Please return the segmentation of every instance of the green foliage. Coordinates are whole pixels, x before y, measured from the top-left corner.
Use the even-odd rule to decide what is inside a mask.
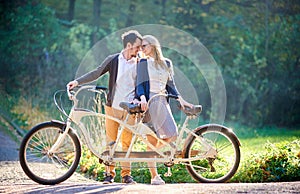
[[[82,157],[79,165],[78,172],[83,174],[85,176],[95,180],[102,181],[104,180],[105,169],[105,165],[99,163],[99,159],[96,156],[92,155],[90,151],[86,149],[83,149]],[[167,171],[167,167],[162,164],[158,163],[157,168],[158,172],[163,178],[167,183],[194,183],[195,181],[188,173],[184,165],[177,164],[171,167],[172,177],[164,177],[164,175]],[[132,163],[131,168],[131,173],[134,178],[134,180],[140,183],[150,183],[151,177],[150,172],[147,166],[147,163],[142,162],[140,163]],[[120,174],[121,168],[119,164],[117,164],[116,169],[116,173],[115,182],[121,182],[121,176]]]
[[[246,182],[269,182],[292,181],[300,181],[300,175],[300,141],[296,140],[291,142],[283,142],[275,144],[269,143],[265,144],[265,148],[264,152],[260,153],[254,154],[247,159],[242,165],[238,172],[231,181]]]
[[[187,1],[148,1],[137,0],[126,2],[101,0],[99,17],[96,23],[93,14],[94,1],[75,1],[74,17],[72,21],[66,21],[68,13],[68,2],[61,2],[57,0],[25,1],[15,1],[5,1],[0,4],[1,17],[0,22],[0,66],[3,71],[0,72],[0,80],[1,88],[13,96],[23,95],[28,100],[34,99],[32,104],[50,108],[52,101],[48,100],[50,95],[59,88],[64,88],[66,83],[74,78],[75,72],[82,59],[90,48],[99,40],[109,34],[129,25],[149,24],[153,23],[164,24],[176,27],[190,33],[204,44],[211,53],[222,71],[226,86],[227,100],[227,119],[250,125],[273,125],[290,126],[299,125],[300,117],[299,100],[300,96],[299,63],[299,30],[300,6],[299,1],[249,1],[245,2],[205,0]],[[185,73],[186,77],[194,77],[191,81],[197,93],[199,101],[204,107],[203,115],[205,120],[209,120],[211,109],[210,94],[206,83],[202,76],[195,73],[189,60],[176,54],[166,52],[166,56],[170,56],[176,66]],[[116,41],[108,43],[107,48],[112,51],[116,46]]]
[[[39,123],[53,119],[48,115],[50,114],[43,112],[39,106],[33,106],[31,102],[32,101],[27,101],[26,99],[21,97],[18,101],[15,106],[12,107],[10,111],[14,116],[14,118],[16,118],[17,123],[22,129],[29,130],[34,126],[38,124]]]
[[[79,172],[85,175],[85,176],[95,180],[103,181],[103,172],[105,172],[105,167],[104,165],[99,163],[99,159],[92,154],[85,146],[83,146],[81,160],[80,160],[78,172]]]
[[[284,42],[277,41],[283,37],[292,37],[299,32],[299,28],[289,28],[295,25],[298,15],[285,16],[270,13],[270,9],[275,9],[279,4],[266,5],[253,2],[248,6],[244,6],[241,11],[235,6],[230,6],[232,13],[225,13],[222,7],[213,7],[219,11],[220,16],[210,17],[209,20],[214,24],[211,33],[215,35],[217,42],[213,44],[212,53],[218,53],[218,55],[214,55],[218,62],[223,68],[225,79],[228,98],[228,112],[227,117],[232,120],[237,120],[242,121],[248,124],[254,123],[265,124],[279,124],[290,125],[298,119],[291,115],[287,118],[285,108],[295,111],[300,111],[292,108],[294,103],[298,104],[296,99],[290,99],[297,95],[297,86],[292,89],[289,85],[295,86],[293,80],[297,80],[294,74],[294,68],[297,63],[299,54],[295,49],[295,42],[288,38]],[[284,53],[290,56],[281,58],[283,61],[279,60],[277,54]],[[292,67],[292,69],[287,68],[287,66]],[[247,14],[251,12],[256,14]],[[283,26],[284,30],[280,30]],[[281,98],[285,95],[285,99]],[[284,85],[279,86],[279,83]],[[289,47],[290,49],[283,49]],[[283,91],[284,95],[281,95]]]
[[[66,33],[63,28],[58,22],[57,18],[55,18],[54,11],[41,4],[37,4],[33,1],[28,1],[28,3],[18,4],[18,2],[12,2],[12,8],[5,10],[1,19],[1,26],[0,30],[1,40],[0,48],[1,56],[0,60],[1,72],[0,84],[5,86],[4,90],[10,94],[16,96],[23,95],[28,100],[34,98],[33,105],[41,104],[42,106],[47,107],[49,100],[49,94],[52,95],[52,89],[65,85],[62,81],[66,82],[65,79],[69,76],[63,75],[64,71],[73,72],[69,70],[70,66],[65,64],[71,62],[71,60],[67,61],[62,56],[66,55],[65,38]]]
[[[267,182],[290,181],[300,181],[300,140],[295,140],[293,141],[283,141],[279,143],[266,143],[262,151],[247,155],[241,163],[238,171],[230,181],[231,182]],[[105,169],[104,165],[98,163],[98,158],[92,155],[87,149],[83,149],[83,155],[80,164],[79,172],[83,173],[88,177],[95,179],[93,180],[103,181]],[[158,172],[167,183],[194,183],[196,182],[188,173],[184,165],[177,164],[171,168],[172,176],[170,177],[164,177],[164,175],[167,171],[167,168],[162,164],[158,164]],[[150,174],[146,163],[132,163],[132,175],[137,182],[142,183],[150,183]],[[117,164],[115,182],[121,182],[120,168]]]
[[[267,124],[288,125],[299,124],[299,109],[294,107],[299,104],[299,86],[295,86],[299,84],[299,67],[299,52],[296,47],[299,43],[299,24],[298,20],[300,7],[299,2],[294,1],[290,4],[285,1],[267,1],[263,2],[259,1],[244,2],[222,1],[185,1],[176,2],[171,6],[172,14],[168,19],[168,22],[191,33],[199,39],[210,51],[222,69],[227,91],[227,117],[228,119],[246,123],[250,125],[253,123],[262,125]],[[209,100],[204,97],[204,104],[209,104]]]
[[[70,48],[72,52],[73,52],[77,59],[80,59],[84,57],[83,54],[88,52],[87,51],[91,48],[91,36],[93,31],[92,30],[90,27],[84,24],[76,24],[71,28],[70,29],[69,34],[70,44]]]

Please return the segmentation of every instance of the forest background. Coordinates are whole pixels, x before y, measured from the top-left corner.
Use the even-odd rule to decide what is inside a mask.
[[[3,107],[11,112],[13,105],[22,102],[34,108],[46,110],[53,105],[52,98],[54,91],[65,87],[66,83],[74,78],[77,69],[82,59],[90,48],[97,42],[111,33],[123,28],[143,24],[159,24],[171,26],[189,33],[201,41],[212,55],[221,70],[226,89],[227,101],[226,116],[225,121],[238,123],[253,126],[275,126],[294,127],[300,125],[300,40],[299,36],[300,26],[300,2],[296,0],[202,0],[156,0],[152,1],[132,0],[128,1],[122,0],[68,0],[63,1],[55,0],[20,0],[10,1],[0,0],[0,40],[0,88]],[[209,120],[210,94],[202,75],[192,75],[191,61],[181,56],[172,59],[177,67],[188,77],[194,77],[190,82],[203,80],[195,86],[201,103],[204,107],[203,118]]]
[[[134,0],[25,0],[0,0],[0,128],[6,127],[5,120],[16,128],[28,129],[40,122],[54,118],[59,119],[59,115],[53,102],[52,96],[56,90],[65,89],[66,84],[76,76],[76,71],[88,51],[99,41],[111,34],[125,28],[145,24],[156,24],[170,26],[188,33],[202,43],[212,55],[222,74],[226,90],[226,109],[225,126],[233,127],[242,143],[242,158],[239,170],[231,181],[238,182],[291,181],[300,181],[299,150],[300,120],[300,1],[294,0],[157,0],[150,1]],[[207,123],[211,116],[211,95],[204,77],[209,75],[201,75],[189,59],[178,54],[167,51],[166,56],[171,54],[174,65],[191,81],[199,99],[198,103],[203,105],[200,122]],[[104,166],[99,164],[96,157],[91,158],[90,151],[85,151],[80,164],[80,172],[86,172],[98,180],[103,180]],[[148,170],[144,168],[135,168],[132,173],[138,182],[149,182],[150,178]],[[180,169],[166,182],[192,182],[186,172]],[[99,79],[98,84],[107,86],[107,79]],[[108,50],[116,47],[115,42],[106,44]],[[164,167],[158,171],[163,174]],[[175,118],[181,117],[175,112]]]

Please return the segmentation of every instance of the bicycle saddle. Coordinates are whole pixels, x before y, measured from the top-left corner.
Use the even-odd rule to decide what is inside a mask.
[[[121,102],[119,105],[120,107],[127,111],[127,112],[131,114],[141,113],[144,111],[142,111],[140,106],[139,104],[135,104],[127,102]]]
[[[202,106],[200,105],[194,105],[193,108],[191,108],[186,106],[182,109],[184,113],[188,116],[197,116],[197,114],[199,114],[202,110]]]

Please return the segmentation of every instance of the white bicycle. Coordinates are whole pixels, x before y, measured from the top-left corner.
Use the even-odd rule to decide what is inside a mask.
[[[188,125],[189,121],[199,115],[202,110],[201,106],[197,105],[192,109],[185,108],[183,111],[186,115],[185,121],[179,129],[179,133],[175,142],[167,143],[160,139],[157,140],[166,146],[159,149],[149,143],[146,136],[149,135],[156,136],[150,126],[143,122],[144,113],[142,113],[139,106],[125,102],[120,104],[123,109],[128,112],[127,117],[124,121],[107,115],[103,111],[106,95],[106,88],[102,87],[87,85],[78,87],[77,91],[66,91],[73,102],[73,105],[68,115],[58,103],[56,98],[61,91],[56,92],[54,96],[54,101],[59,110],[64,113],[67,118],[65,122],[54,120],[38,124],[29,131],[23,139],[20,148],[19,155],[20,163],[27,176],[37,183],[49,185],[57,184],[66,180],[75,172],[78,167],[81,155],[81,145],[86,144],[89,150],[102,161],[105,165],[109,165],[115,162],[162,162],[168,169],[167,175],[171,176],[170,169],[174,164],[181,164],[185,165],[190,175],[198,182],[214,183],[227,182],[236,172],[240,162],[240,143],[237,137],[232,130],[224,126],[216,124],[208,124],[199,126],[194,129],[190,129]],[[107,145],[105,137],[105,117],[121,123],[116,141],[111,142]],[[96,99],[97,109],[93,109],[79,108],[79,102],[78,97],[82,94],[86,95],[86,93],[92,93],[91,98]],[[133,134],[132,140],[128,150],[125,152],[120,149],[121,132],[127,127]],[[127,120],[130,114],[135,114],[137,119],[136,123],[132,125],[127,124]],[[150,151],[141,150],[140,146],[136,147],[136,142],[152,147]],[[174,98],[174,96],[163,94],[159,94],[151,98],[148,103],[154,98],[162,95],[168,98]]]

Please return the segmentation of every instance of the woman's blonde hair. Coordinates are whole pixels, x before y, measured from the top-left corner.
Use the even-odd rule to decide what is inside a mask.
[[[156,68],[160,67],[167,70],[168,71],[170,71],[170,69],[166,63],[165,60],[166,60],[163,55],[162,52],[160,44],[158,40],[154,36],[150,35],[145,35],[144,37],[143,35],[143,40],[148,42],[153,49],[153,57],[155,62]]]

